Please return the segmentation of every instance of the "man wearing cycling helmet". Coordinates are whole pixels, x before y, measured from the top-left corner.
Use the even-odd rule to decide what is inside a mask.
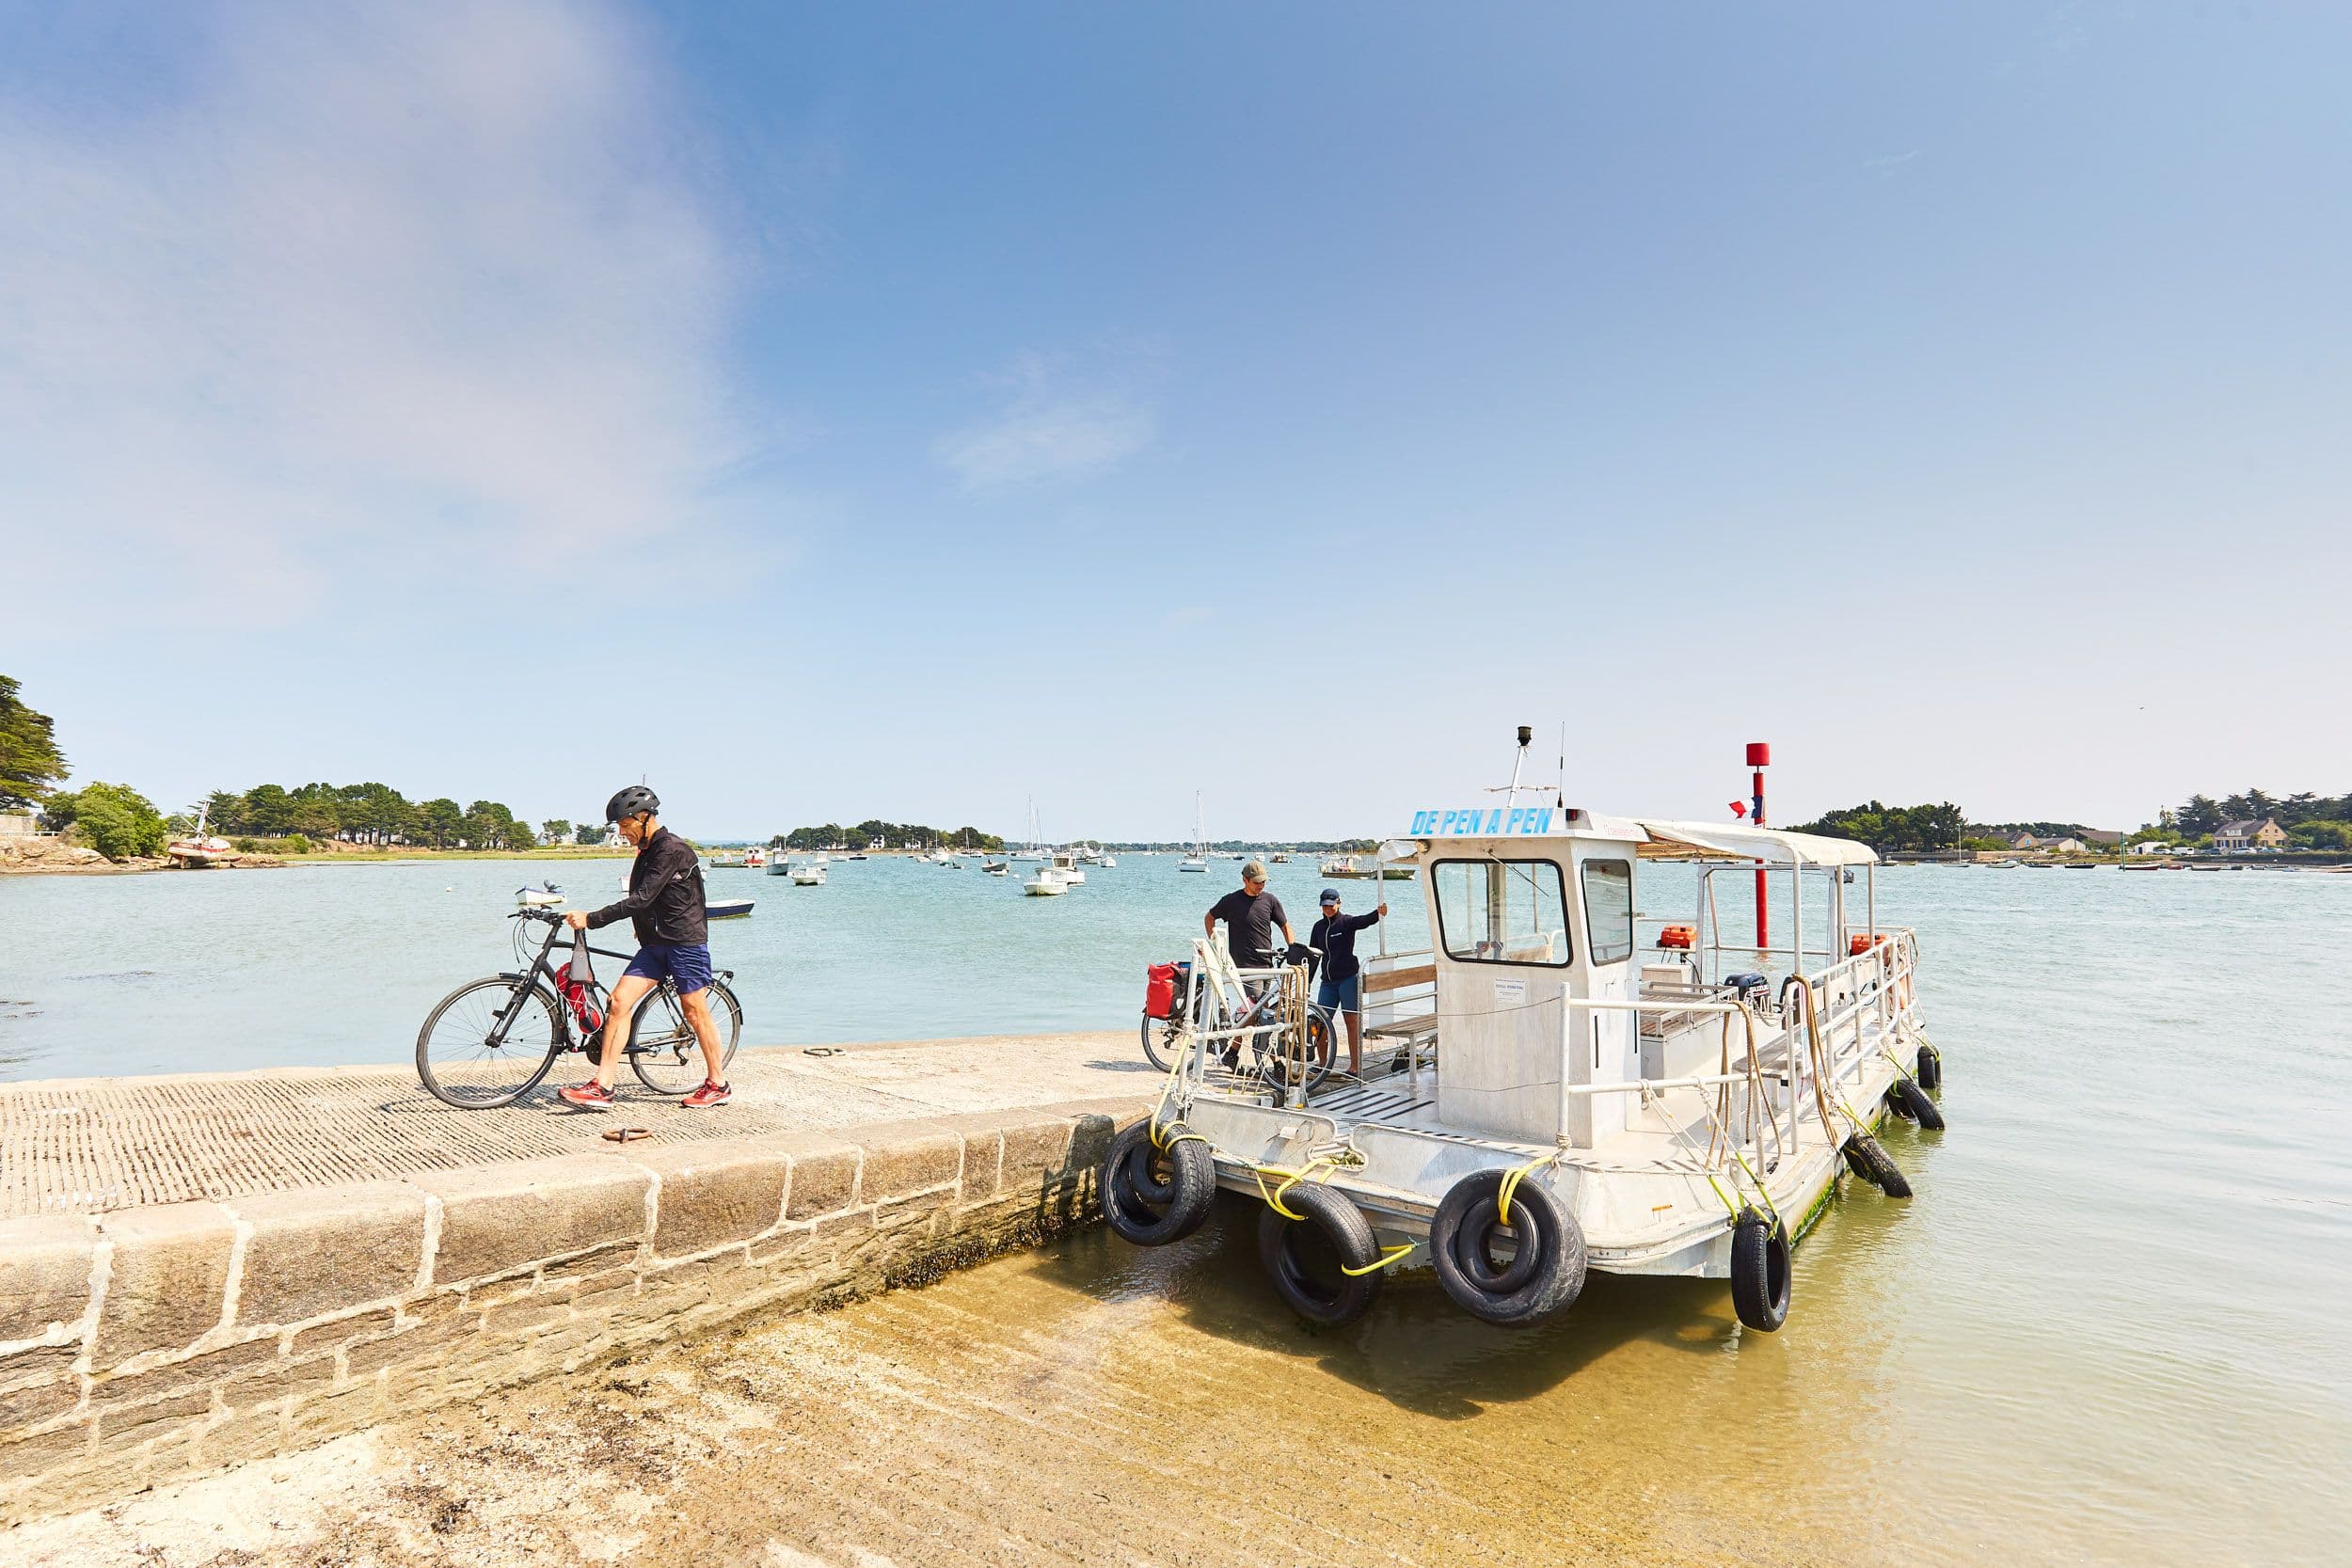
[[[594,1111],[609,1111],[613,1101],[612,1084],[628,1039],[631,1015],[640,1001],[664,979],[674,980],[687,1020],[702,1049],[706,1063],[706,1083],[680,1102],[689,1109],[710,1109],[729,1102],[730,1088],[719,1080],[722,1045],[707,999],[712,976],[700,859],[691,844],[657,823],[658,799],[652,790],[642,784],[625,787],[609,800],[606,818],[637,851],[624,899],[595,911],[571,911],[564,918],[574,930],[599,928],[628,915],[640,947],[612,989],[596,1074],[589,1083],[557,1091],[565,1103]]]

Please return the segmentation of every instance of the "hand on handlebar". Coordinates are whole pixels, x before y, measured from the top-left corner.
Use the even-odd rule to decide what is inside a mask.
[[[564,913],[562,917],[564,923],[575,931],[586,930],[588,923],[588,912],[581,911],[571,911]]]

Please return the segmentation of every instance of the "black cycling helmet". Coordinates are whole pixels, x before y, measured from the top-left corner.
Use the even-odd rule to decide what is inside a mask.
[[[607,805],[606,823],[610,825],[639,814],[658,811],[660,804],[657,795],[647,786],[642,784],[626,787],[612,797]]]

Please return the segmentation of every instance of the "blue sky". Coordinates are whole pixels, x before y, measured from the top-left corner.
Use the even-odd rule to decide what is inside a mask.
[[[8,562],[0,663],[57,722],[79,778],[126,779],[167,803],[264,780],[363,779],[574,817],[642,772],[689,830],[717,836],[871,815],[1015,830],[1033,793],[1050,835],[1182,836],[1200,788],[1216,835],[1377,832],[1507,774],[1511,726],[1568,727],[1569,797],[1606,809],[1721,815],[1746,739],[1772,739],[1781,819],[1869,796],[2127,825],[2194,788],[2352,789],[2341,628],[2352,462],[2352,179],[2342,75],[2352,15],[2323,6],[833,8],[568,6],[0,8],[0,538]]]

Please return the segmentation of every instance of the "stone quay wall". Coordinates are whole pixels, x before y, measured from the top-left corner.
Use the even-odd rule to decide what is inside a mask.
[[[139,1490],[313,1445],[390,1418],[479,1397],[489,1389],[582,1368],[760,1309],[820,1308],[938,1274],[1097,1216],[1092,1173],[1117,1127],[1146,1113],[1149,1102],[1119,1100],[895,1122],[838,1132],[660,1146],[423,1173],[411,1178],[74,1215],[0,1220],[0,1525],[112,1500]]]

